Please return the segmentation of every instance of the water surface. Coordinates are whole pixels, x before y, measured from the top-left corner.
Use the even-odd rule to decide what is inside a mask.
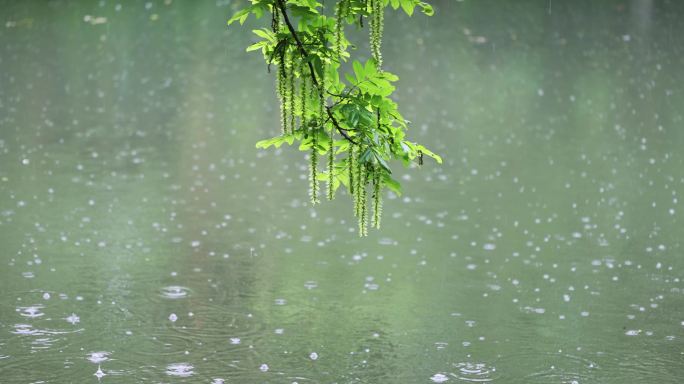
[[[2,1],[0,17],[0,373],[2,383],[68,382],[365,383],[497,382],[502,383],[677,383],[684,374],[684,298],[681,219],[684,172],[682,3],[674,1],[435,1],[436,17],[388,15],[384,53],[387,68],[400,76],[397,98],[412,126],[410,134],[443,155],[446,164],[396,171],[405,186],[403,196],[387,195],[383,228],[360,240],[346,195],[312,209],[306,195],[306,159],[296,150],[261,151],[253,143],[279,131],[274,84],[259,55],[243,53],[259,23],[227,29],[224,24],[237,2],[167,2]]]

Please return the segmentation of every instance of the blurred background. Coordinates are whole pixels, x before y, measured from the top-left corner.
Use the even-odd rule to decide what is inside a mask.
[[[684,188],[684,34],[684,3],[672,0],[560,1],[433,0],[436,16],[387,11],[384,48],[385,68],[399,76],[397,99],[405,117],[412,121],[409,136],[439,153],[446,162],[405,169],[395,166],[405,194],[386,196],[382,229],[359,239],[349,199],[344,193],[312,209],[307,196],[307,159],[297,149],[257,150],[253,143],[280,132],[275,85],[259,53],[243,52],[256,38],[250,30],[269,24],[267,19],[226,27],[226,21],[243,1],[0,1],[0,380],[4,383],[66,382],[363,383],[497,382],[504,383],[677,383],[684,374],[684,297],[680,195]],[[362,60],[368,57],[367,32],[350,29]]]

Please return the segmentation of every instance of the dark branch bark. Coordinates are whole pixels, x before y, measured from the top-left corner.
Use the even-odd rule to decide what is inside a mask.
[[[298,49],[305,60],[308,58],[308,54],[304,46],[296,32],[290,20],[285,7],[285,0],[275,0],[278,6],[288,29],[295,41]],[[326,106],[325,108],[330,119],[337,130],[344,138],[353,144],[357,144],[345,131],[339,124],[332,112],[330,107]],[[320,95],[323,96],[325,91],[323,85],[319,84],[314,68],[311,61],[307,61],[313,83],[316,87]]]

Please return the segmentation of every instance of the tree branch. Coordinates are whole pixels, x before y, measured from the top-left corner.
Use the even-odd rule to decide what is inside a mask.
[[[280,10],[284,20],[290,33],[293,37],[296,43],[298,49],[305,60],[308,58],[308,54],[303,44],[299,38],[288,16],[285,5],[285,0],[275,0]],[[339,124],[335,118],[331,110],[331,107],[326,106],[325,108],[330,119],[337,130],[344,138],[353,144],[357,144],[345,131]],[[323,85],[319,84],[317,77],[316,77],[314,68],[311,61],[307,61],[313,83],[318,90],[320,96],[324,96],[324,92]]]

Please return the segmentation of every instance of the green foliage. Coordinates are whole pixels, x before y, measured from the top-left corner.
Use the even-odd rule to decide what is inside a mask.
[[[281,103],[281,135],[256,143],[257,148],[279,147],[285,143],[291,145],[298,141],[300,150],[310,152],[309,190],[312,203],[319,203],[319,181],[327,182],[327,199],[333,199],[338,188],[344,186],[352,197],[360,235],[366,236],[369,213],[372,227],[379,228],[382,209],[382,191],[385,187],[400,195],[401,186],[391,175],[390,160],[401,160],[406,166],[415,161],[422,165],[424,156],[428,156],[441,163],[441,158],[423,146],[405,139],[408,123],[399,112],[397,104],[391,99],[398,77],[382,69],[381,45],[383,37],[385,8],[401,9],[410,16],[417,7],[426,15],[433,15],[433,8],[428,4],[418,0],[338,0],[329,11],[317,0],[250,0],[247,6],[236,13],[228,20],[228,25],[237,22],[243,24],[251,14],[260,19],[265,15],[271,15],[271,27],[252,30],[259,40],[247,47],[247,51],[261,51],[269,67],[278,66],[276,91]],[[345,27],[352,24],[363,28],[364,18],[368,19],[371,54],[371,58],[364,63],[352,59],[349,50],[355,46],[345,36]],[[327,168],[324,173],[318,171],[319,156],[326,156]],[[351,72],[340,73],[351,59]],[[372,213],[369,209],[368,187],[371,187]]]

